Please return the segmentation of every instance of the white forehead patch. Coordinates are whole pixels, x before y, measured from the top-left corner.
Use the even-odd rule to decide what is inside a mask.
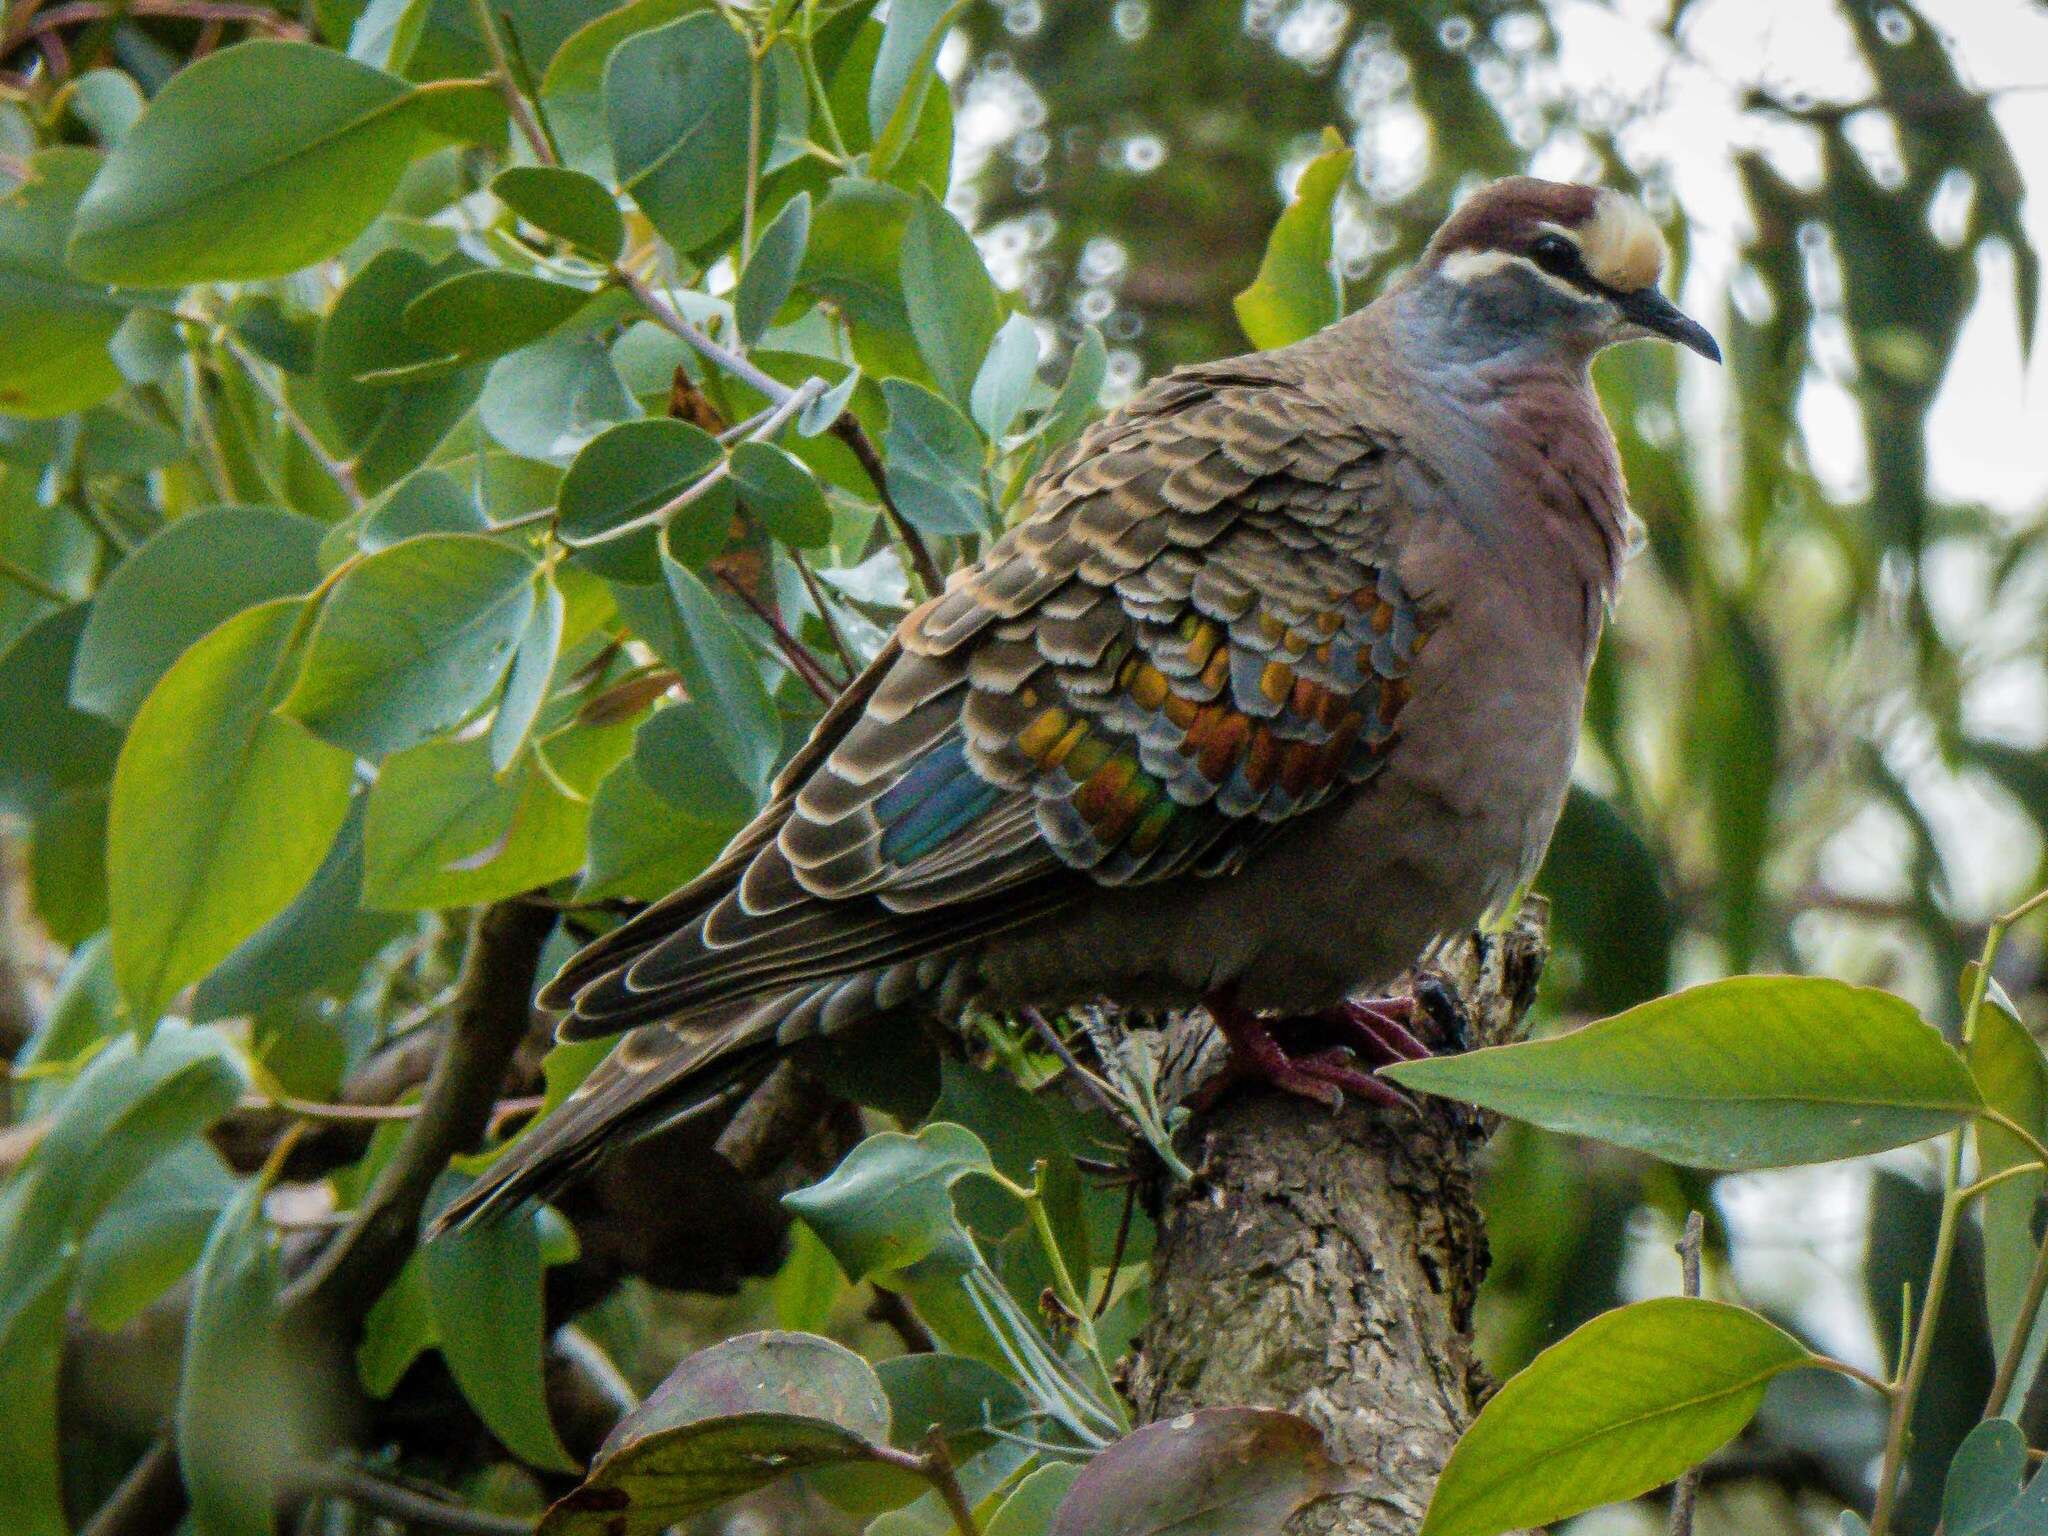
[[[1526,256],[1500,249],[1474,250],[1458,250],[1444,258],[1439,269],[1443,277],[1455,283],[1467,284],[1504,270],[1517,269],[1577,303],[1588,304],[1599,302],[1596,296],[1563,279],[1544,271]]]
[[[1587,270],[1599,281],[1623,293],[1654,286],[1662,276],[1668,250],[1663,233],[1636,200],[1609,188],[1601,191],[1592,218],[1581,227],[1578,237]]]

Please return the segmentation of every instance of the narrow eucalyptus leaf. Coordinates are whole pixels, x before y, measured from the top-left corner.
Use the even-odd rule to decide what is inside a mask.
[[[807,190],[790,200],[762,232],[747,263],[734,296],[735,322],[742,342],[750,346],[760,339],[792,292],[809,238],[811,199]]]

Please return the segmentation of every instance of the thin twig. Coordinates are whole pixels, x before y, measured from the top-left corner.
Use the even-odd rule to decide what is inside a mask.
[[[299,1478],[299,1492],[342,1500],[363,1510],[391,1519],[405,1526],[456,1533],[460,1536],[527,1536],[536,1528],[534,1520],[483,1511],[417,1492],[359,1468],[343,1465],[324,1465],[304,1469]]]
[[[879,1445],[870,1447],[868,1454],[877,1460],[923,1477],[930,1482],[947,1509],[960,1536],[981,1536],[980,1528],[959,1481],[950,1450],[936,1425],[927,1432],[917,1452]]]
[[[792,548],[786,551],[797,571],[846,674],[841,687],[848,685],[862,670],[855,658],[830,608],[821,584],[799,550]]]
[[[74,596],[4,556],[0,556],[0,578],[10,581],[41,598],[61,606],[68,606],[77,600]]]
[[[518,86],[512,63],[491,12],[488,0],[472,0],[472,8],[492,61],[491,79],[505,101],[511,119],[541,164],[551,166],[559,163],[554,147],[543,127],[534,117],[532,105]]]
[[[82,1530],[80,1536],[167,1536],[179,1528],[188,1504],[174,1441],[168,1433],[156,1438]]]
[[[798,677],[820,701],[828,706],[836,700],[840,689],[802,645],[788,630],[776,612],[722,568],[718,573],[720,580],[770,632],[777,650]]]
[[[223,335],[220,343],[240,364],[249,378],[316,461],[342,491],[352,508],[361,509],[366,500],[352,463],[336,457],[319,438],[312,428],[289,402],[283,391],[267,376],[262,362],[231,337]]]
[[[831,429],[852,451],[875,489],[896,536],[908,553],[912,567],[930,596],[943,590],[944,582],[937,565],[921,536],[898,508],[888,488],[886,468],[879,452],[863,426],[849,409],[834,421]]]
[[[1688,1215],[1683,1235],[1676,1247],[1681,1263],[1682,1291],[1688,1297],[1700,1297],[1702,1288],[1702,1250],[1704,1235],[1704,1223],[1700,1211],[1692,1210]],[[1692,1536],[1701,1472],[1697,1466],[1682,1474],[1674,1486],[1669,1525],[1670,1536]]]
[[[1134,1220],[1138,1182],[1134,1179],[1127,1184],[1124,1204],[1101,1294],[1094,1307],[1093,1316],[1099,1320],[1110,1304]]]
[[[120,16],[165,17],[247,25],[279,36],[304,37],[305,29],[266,6],[222,0],[78,0],[43,12],[28,11],[0,39],[0,55],[8,54],[27,40],[75,23],[97,21]]]

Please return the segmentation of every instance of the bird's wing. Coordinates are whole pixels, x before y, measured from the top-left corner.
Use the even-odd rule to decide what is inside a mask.
[[[544,1004],[574,1009],[564,1036],[591,1037],[655,1019],[728,1013],[735,1002],[953,951],[1065,905],[1093,883],[1118,884],[1233,870],[1277,825],[1371,775],[1391,738],[1419,633],[1415,609],[1386,568],[1388,445],[1359,421],[1251,359],[1182,371],[1095,426],[1036,479],[1023,520],[914,614],[778,779],[772,803],[710,872],[578,955],[543,995]]]

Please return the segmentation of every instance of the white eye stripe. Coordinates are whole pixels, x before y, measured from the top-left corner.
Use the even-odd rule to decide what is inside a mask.
[[[1568,296],[1577,302],[1589,304],[1601,302],[1600,296],[1589,294],[1569,281],[1546,272],[1526,256],[1499,249],[1454,251],[1442,261],[1439,271],[1447,280],[1465,285],[1510,268],[1519,268],[1559,293]]]

